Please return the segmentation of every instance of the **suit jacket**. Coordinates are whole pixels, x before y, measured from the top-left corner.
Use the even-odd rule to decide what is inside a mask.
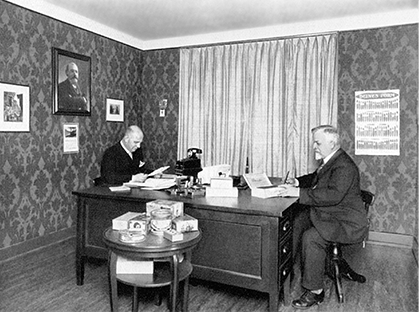
[[[101,163],[101,177],[104,183],[111,184],[121,184],[130,181],[133,175],[141,172],[145,172],[144,168],[139,166],[141,161],[143,161],[143,156],[141,148],[137,149],[133,154],[133,158],[130,157],[121,145],[119,141],[118,143],[112,146],[106,150],[103,156]]]
[[[65,110],[82,111],[87,110],[87,99],[78,86],[74,88],[70,81],[67,79],[60,83],[58,87],[58,104],[60,109]]]
[[[367,223],[367,214],[361,196],[359,171],[357,166],[346,152],[340,148],[325,165],[320,171],[299,178],[300,196],[299,203],[310,206],[310,218],[314,226],[325,240],[330,241],[349,244],[359,242],[364,238],[368,230]]]

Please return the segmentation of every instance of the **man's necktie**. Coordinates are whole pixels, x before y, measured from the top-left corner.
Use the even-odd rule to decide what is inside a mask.
[[[317,185],[318,179],[318,175],[321,169],[322,169],[324,165],[324,161],[322,158],[320,165],[316,170],[316,174],[313,181],[312,182],[312,188],[315,189]]]
[[[324,166],[324,160],[322,159],[319,167],[318,167],[316,171],[317,171],[317,174]]]

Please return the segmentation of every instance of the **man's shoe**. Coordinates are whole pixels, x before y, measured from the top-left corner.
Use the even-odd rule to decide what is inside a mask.
[[[354,271],[344,259],[342,259],[339,263],[339,267],[340,275],[341,277],[350,281],[358,282],[360,283],[364,283],[366,282],[366,278],[362,275],[359,274]]]
[[[357,273],[353,271],[349,271],[347,272],[343,272],[339,275],[345,279],[352,281],[361,283],[365,283],[366,282],[366,278],[364,276]]]
[[[322,303],[324,299],[324,291],[323,291],[319,294],[318,295],[308,290],[307,289],[299,299],[293,301],[292,304],[293,307],[299,309],[307,309],[314,305]]]

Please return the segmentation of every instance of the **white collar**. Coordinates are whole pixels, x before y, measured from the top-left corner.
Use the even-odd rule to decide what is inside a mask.
[[[338,150],[335,151],[331,153],[323,159],[323,165],[325,165],[333,156]]]
[[[121,139],[120,143],[122,147],[127,153],[130,157],[131,158],[133,158],[132,152],[129,151],[122,142],[122,141]]]

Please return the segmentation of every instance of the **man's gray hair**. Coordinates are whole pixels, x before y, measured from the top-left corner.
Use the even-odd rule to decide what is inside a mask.
[[[317,133],[315,132],[321,131],[324,133],[328,134],[332,137],[334,142],[339,145],[340,145],[341,142],[339,133],[337,128],[331,125],[321,125],[316,127],[311,130],[312,134]]]

